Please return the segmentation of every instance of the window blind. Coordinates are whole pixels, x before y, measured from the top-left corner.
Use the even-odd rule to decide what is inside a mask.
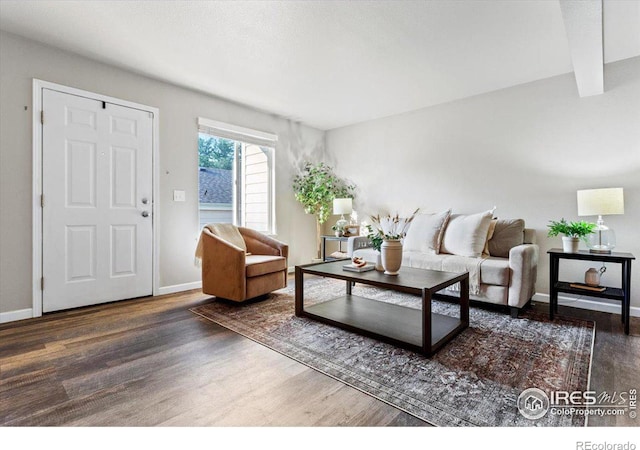
[[[199,117],[197,121],[198,125],[199,131],[212,135],[224,138],[261,146],[274,147],[278,140],[277,135],[272,133],[252,129]]]

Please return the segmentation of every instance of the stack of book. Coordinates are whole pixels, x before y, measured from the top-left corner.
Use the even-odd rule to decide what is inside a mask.
[[[606,287],[598,286],[593,286],[582,283],[570,283],[570,287],[573,288],[582,289],[597,292],[604,292],[606,289]]]
[[[372,264],[367,263],[365,266],[359,267],[355,266],[352,264],[348,264],[343,266],[343,270],[357,272],[364,272],[372,270],[376,269],[374,268],[376,267]]]

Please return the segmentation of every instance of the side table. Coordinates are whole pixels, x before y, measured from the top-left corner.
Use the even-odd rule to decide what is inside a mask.
[[[610,254],[599,254],[581,250],[576,253],[565,253],[562,249],[554,248],[548,251],[550,259],[550,294],[549,311],[550,319],[553,320],[554,316],[558,309],[558,293],[561,292],[579,295],[587,295],[592,297],[605,298],[621,301],[622,305],[622,322],[624,325],[625,334],[629,335],[630,313],[631,262],[636,258],[631,254],[614,252]],[[559,281],[559,265],[560,259],[594,261],[594,262],[617,263],[622,265],[622,288],[607,287],[603,292],[588,291],[577,288],[572,288],[569,282]]]
[[[348,237],[346,236],[324,235],[321,238],[321,257],[322,261],[332,261],[336,259],[326,255],[326,241],[339,241],[339,251],[342,251],[342,242],[348,242]]]

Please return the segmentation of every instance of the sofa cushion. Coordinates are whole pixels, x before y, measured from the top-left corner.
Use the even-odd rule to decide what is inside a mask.
[[[484,259],[480,258],[465,257],[457,255],[447,254],[441,254],[437,255],[421,252],[415,252],[403,251],[402,267],[409,267],[430,270],[459,273],[469,272],[469,292],[472,294],[478,294],[480,285],[480,267]]]
[[[370,246],[365,248],[360,248],[354,251],[352,256],[356,257],[355,256],[363,258],[367,262],[375,264],[377,263],[377,256],[381,254]]]
[[[439,213],[427,214],[417,214],[414,218],[403,242],[403,248],[407,251],[414,251],[433,254],[439,253],[443,233],[450,215],[451,209]]]
[[[479,293],[475,295],[470,293],[469,299],[495,304],[508,305],[508,300],[509,288],[504,286],[500,286],[485,284],[481,284]],[[459,291],[455,291],[447,289],[443,289],[437,293],[443,295],[457,297],[460,295]]]
[[[246,268],[246,276],[250,278],[284,270],[286,270],[286,259],[280,256],[262,255],[248,255],[245,260]]]
[[[463,256],[480,257],[484,249],[491,220],[493,216],[493,209],[480,213],[469,215],[455,214],[451,215],[445,230],[440,252]]]
[[[502,286],[510,286],[511,270],[508,259],[493,257],[489,257],[483,261],[480,267],[480,280],[482,284],[486,284]]]
[[[523,219],[498,219],[492,238],[488,241],[489,253],[490,255],[499,257],[508,258],[510,249],[524,243],[524,230],[525,224]]]

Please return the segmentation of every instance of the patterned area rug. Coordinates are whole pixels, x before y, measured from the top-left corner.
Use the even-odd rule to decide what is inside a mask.
[[[472,307],[470,311],[470,327],[455,338],[430,359],[419,354],[308,319],[294,317],[294,288],[290,287],[273,293],[267,300],[246,304],[231,304],[215,300],[191,311],[400,409],[435,426],[585,426],[585,419],[581,416],[555,416],[548,414],[539,420],[528,420],[520,414],[516,405],[517,398],[525,388],[535,387],[547,392],[558,390],[588,390],[592,346],[595,332],[593,322],[559,317],[553,323],[544,315],[526,311],[520,319],[512,319],[508,314]],[[305,304],[322,302],[344,294],[344,282],[330,279],[305,278]],[[420,300],[416,296],[381,290],[370,286],[356,285],[352,294],[420,309]],[[460,306],[448,302],[434,301],[433,312],[456,316]]]

